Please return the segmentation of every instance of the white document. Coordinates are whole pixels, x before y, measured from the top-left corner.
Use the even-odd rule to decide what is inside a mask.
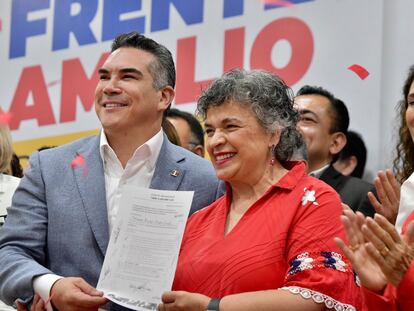
[[[105,297],[118,304],[131,309],[142,311],[155,310],[160,302],[162,293],[171,289],[177,263],[178,255],[194,192],[190,191],[166,191],[125,186],[122,194],[119,211],[111,236],[98,283],[97,288],[104,292]]]

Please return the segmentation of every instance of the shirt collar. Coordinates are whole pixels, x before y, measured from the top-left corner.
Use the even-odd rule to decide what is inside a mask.
[[[320,168],[309,173],[309,175],[319,179],[323,173],[330,165],[331,164],[328,164]]]
[[[295,188],[301,178],[306,174],[305,169],[306,171],[306,162],[304,161],[286,161],[283,165],[288,171],[277,183],[273,185],[273,187],[286,189],[290,189],[291,190]]]
[[[297,185],[300,179],[306,175],[305,169],[306,169],[306,161],[286,161],[283,165],[288,171],[278,182],[270,187],[258,200],[272,193],[278,188],[283,189],[290,190],[294,189]],[[225,210],[226,216],[229,210],[232,200],[232,189],[230,183],[226,182],[226,191],[224,197],[224,203],[227,209]]]
[[[162,129],[142,145],[137,148],[134,153],[131,159],[134,158],[138,151],[142,149],[148,149],[148,164],[153,169],[160,153],[164,138],[163,131]],[[106,136],[102,128],[100,135],[100,155],[103,162],[105,162],[105,150],[111,150],[113,154],[115,154],[113,150],[109,144]]]
[[[270,192],[272,192],[274,188],[279,188],[291,190],[295,188],[301,178],[306,175],[305,169],[306,169],[306,161],[286,161],[283,165],[288,171],[278,182],[271,186],[267,192],[263,196]],[[226,182],[226,194],[225,192],[227,202],[231,202],[232,195],[232,191],[230,183]]]

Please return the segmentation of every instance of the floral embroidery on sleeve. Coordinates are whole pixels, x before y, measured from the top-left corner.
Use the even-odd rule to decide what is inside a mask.
[[[329,268],[343,272],[353,272],[348,263],[344,261],[343,257],[340,254],[333,252],[322,251],[318,253],[312,253],[306,252],[298,255],[291,260],[289,269],[288,274],[292,275],[304,270],[311,269],[318,267],[322,267]]]
[[[317,201],[316,200],[316,195],[315,197],[316,191],[314,190],[308,190],[305,186],[304,190],[304,194],[301,200],[302,204],[302,206],[305,206],[308,202],[312,202],[313,205],[319,205]]]

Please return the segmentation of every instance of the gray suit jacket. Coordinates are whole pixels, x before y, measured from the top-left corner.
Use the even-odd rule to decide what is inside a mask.
[[[99,136],[93,136],[59,147],[33,154],[30,161],[30,168],[26,173],[15,193],[5,225],[0,230],[0,299],[11,304],[18,298],[28,301],[33,295],[32,283],[33,277],[49,273],[53,273],[63,276],[81,276],[91,285],[96,286],[109,240],[108,220],[103,165],[99,150]],[[165,136],[159,156],[150,188],[170,190],[195,190],[191,213],[211,203],[223,193],[224,187],[217,179],[211,163],[182,148],[171,144]],[[71,163],[77,155],[83,155],[88,170],[87,174],[82,168],[71,169]],[[174,174],[170,174],[172,170],[177,170],[180,174]]]

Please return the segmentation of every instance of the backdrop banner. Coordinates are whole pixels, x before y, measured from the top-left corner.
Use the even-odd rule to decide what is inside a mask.
[[[382,70],[387,56],[382,52],[386,33],[384,2],[377,0],[294,0],[281,2],[258,0],[16,0],[1,0],[0,5],[0,102],[1,108],[12,115],[10,126],[18,155],[29,155],[39,146],[61,144],[99,131],[99,123],[94,111],[94,92],[98,77],[98,70],[107,57],[111,41],[120,32],[138,31],[162,43],[172,51],[177,67],[176,97],[174,107],[194,113],[196,100],[200,93],[211,81],[230,69],[237,67],[269,70],[280,76],[296,91],[305,84],[323,86],[345,101],[350,111],[351,128],[362,134],[368,147],[368,169],[376,170],[383,159],[379,156],[381,123]],[[347,67],[355,64],[363,66],[370,74],[363,80]],[[394,94],[400,94],[400,89],[394,89]],[[402,79],[405,73],[398,73]],[[409,11],[401,13],[409,15]]]

